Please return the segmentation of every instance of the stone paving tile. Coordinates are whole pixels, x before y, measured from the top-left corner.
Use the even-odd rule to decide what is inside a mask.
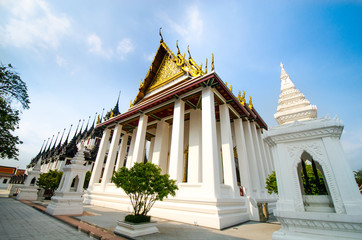
[[[79,232],[75,229],[63,223],[28,206],[20,202],[10,198],[6,198],[0,197],[0,237],[2,240],[13,239],[45,239],[52,239],[56,240],[65,239],[78,240],[90,238],[85,233]]]

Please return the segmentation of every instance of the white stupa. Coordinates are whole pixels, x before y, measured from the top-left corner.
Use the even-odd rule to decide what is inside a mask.
[[[271,128],[265,133],[265,140],[272,150],[278,187],[278,200],[273,215],[278,219],[282,226],[280,230],[273,233],[273,240],[290,240],[311,239],[315,240],[346,239],[362,239],[362,198],[343,150],[340,140],[343,129],[343,122],[337,117],[333,118],[327,117],[317,119],[317,108],[309,103],[302,93],[297,90],[281,64],[281,91],[277,113],[274,115],[279,125]],[[312,193],[309,186],[303,184],[303,179],[313,179],[309,177],[320,180],[317,171],[323,176],[325,192],[318,190],[318,193]],[[313,174],[307,175],[305,165],[309,163],[313,169]]]
[[[304,94],[299,91],[295,86],[291,80],[289,75],[286,72],[282,63],[280,64],[281,70],[281,74],[280,78],[281,82],[281,93],[279,99],[279,105],[277,108],[277,112],[274,116],[279,125],[293,122],[296,120],[300,121],[305,120],[313,119],[317,117],[317,108],[315,105],[311,105],[309,101],[305,98]]]

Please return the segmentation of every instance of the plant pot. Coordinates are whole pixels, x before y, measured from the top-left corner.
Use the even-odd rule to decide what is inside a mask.
[[[157,227],[157,222],[136,223],[132,223],[124,221],[118,221],[117,225],[114,231],[115,234],[131,237],[135,237],[156,233],[160,232],[159,231]]]

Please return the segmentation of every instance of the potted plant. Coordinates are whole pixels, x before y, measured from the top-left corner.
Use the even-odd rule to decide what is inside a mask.
[[[50,200],[51,198],[54,194],[54,192],[58,187],[63,174],[63,172],[59,172],[56,170],[49,170],[49,172],[41,174],[40,175],[36,183],[39,187],[45,189],[44,196],[46,200]]]
[[[121,168],[113,174],[112,181],[117,187],[121,187],[129,197],[133,208],[133,214],[128,215],[125,217],[125,221],[119,221],[115,230],[116,233],[133,237],[158,232],[155,222],[150,222],[150,218],[147,214],[157,200],[161,201],[169,195],[175,196],[177,188],[176,180],[170,179],[168,174],[161,174],[161,168],[155,164],[149,163],[135,163],[133,167],[129,169],[125,167]],[[141,223],[148,223],[146,224],[139,224]]]

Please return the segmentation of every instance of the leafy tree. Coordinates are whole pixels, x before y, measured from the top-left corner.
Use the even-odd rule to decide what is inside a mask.
[[[0,63],[0,158],[13,158],[17,159],[18,155],[18,150],[16,145],[22,143],[18,137],[13,135],[14,130],[18,128],[18,124],[20,119],[19,116],[20,111],[14,105],[14,100],[16,103],[20,103],[20,109],[28,109],[30,103],[26,85],[21,79],[19,75],[13,69],[11,63],[6,66]]]
[[[84,182],[83,187],[85,189],[89,188],[88,187],[91,176],[91,171],[87,171],[86,173]]]
[[[50,192],[50,196],[52,196],[54,192],[58,187],[62,177],[63,173],[56,170],[50,170],[48,171],[50,172],[41,174],[38,179],[36,184],[40,187]]]
[[[269,194],[272,194],[273,192],[277,194],[278,194],[277,184],[275,171],[273,171],[272,174],[269,175],[266,179],[266,187],[265,187],[268,191]]]
[[[18,136],[13,136],[13,132],[18,127],[19,117],[19,113],[17,110],[13,110],[10,106],[4,99],[0,97],[0,158],[13,158],[17,159],[18,153],[18,149],[15,145],[23,143],[20,141]]]
[[[355,179],[359,187],[360,186],[362,185],[362,169],[361,169],[357,171],[354,171],[354,173]]]
[[[319,180],[319,189],[316,182],[317,181],[314,174],[313,169],[311,165],[306,165],[306,169],[309,183],[310,187],[310,192],[309,192],[305,194],[312,195],[327,195],[327,192],[322,173],[318,170],[317,169]],[[266,187],[265,187],[268,191],[269,194],[272,194],[273,192],[277,194],[278,193],[276,177],[275,171],[273,171],[266,179]],[[306,179],[304,175],[303,170],[301,173],[303,185],[305,190],[307,189],[306,184]]]
[[[128,215],[125,219],[126,221],[137,222],[149,221],[150,217],[146,216],[154,204],[156,200],[162,200],[169,195],[175,196],[176,192],[178,188],[175,180],[170,179],[168,174],[161,174],[161,170],[159,166],[151,163],[135,163],[135,165],[130,169],[123,167],[113,174],[112,180],[115,185],[122,188],[129,197],[134,210],[134,215]]]

